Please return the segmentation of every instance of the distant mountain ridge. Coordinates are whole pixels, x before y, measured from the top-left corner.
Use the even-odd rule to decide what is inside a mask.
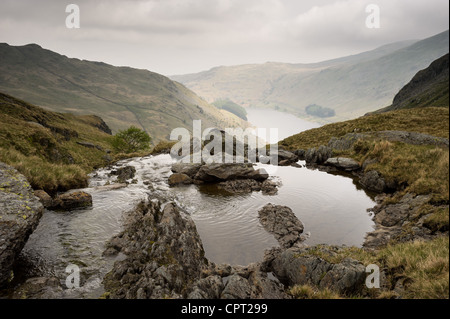
[[[228,98],[245,107],[274,108],[323,123],[340,121],[355,118],[377,109],[382,105],[389,105],[397,92],[420,70],[426,67],[433,61],[449,51],[449,30],[420,41],[404,41],[383,46],[374,50],[355,55],[312,64],[296,64],[272,63],[219,67],[195,74],[170,76],[176,81],[181,82],[208,101]],[[324,119],[308,116],[304,108],[313,103],[336,111],[336,116]]]
[[[425,69],[418,72],[409,83],[400,90],[394,98],[392,105],[375,112],[373,113],[379,113],[401,109],[433,106],[436,107],[449,107],[449,54],[447,54],[432,63]]]
[[[192,128],[192,120],[199,119],[205,127],[221,127],[246,126],[246,122],[231,113],[213,107],[181,84],[177,83],[162,75],[145,70],[140,70],[127,67],[117,67],[100,62],[93,62],[70,58],[42,48],[38,45],[12,46],[0,42],[0,91],[57,112],[68,112],[76,114],[95,114],[101,116],[113,131],[126,128],[132,125],[145,129],[155,140],[168,139],[171,130],[178,127]]]

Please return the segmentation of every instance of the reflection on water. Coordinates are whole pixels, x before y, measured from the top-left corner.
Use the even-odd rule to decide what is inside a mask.
[[[208,258],[215,263],[247,264],[261,260],[264,250],[277,245],[273,236],[265,231],[258,221],[258,210],[268,203],[289,206],[305,225],[305,231],[311,233],[308,244],[324,243],[353,245],[360,246],[366,233],[372,230],[372,221],[365,209],[375,206],[374,202],[362,191],[357,189],[350,179],[304,168],[278,167],[273,178],[283,182],[276,196],[264,196],[260,193],[234,196],[226,196],[210,186],[199,187],[194,185],[172,188],[168,188],[167,179],[171,173],[172,160],[168,154],[154,157],[138,158],[121,162],[117,165],[133,165],[137,171],[137,183],[122,189],[106,190],[99,186],[115,182],[115,177],[109,177],[110,169],[101,169],[94,174],[90,182],[90,187],[83,190],[93,195],[93,208],[66,212],[58,212],[46,211],[39,225],[30,238],[21,255],[33,266],[34,272],[42,276],[55,275],[64,283],[66,276],[65,269],[68,264],[75,264],[81,267],[81,277],[84,287],[70,297],[95,298],[102,294],[101,278],[113,267],[114,259],[101,256],[107,240],[120,232],[122,225],[122,214],[132,209],[137,202],[147,197],[150,192],[157,193],[176,202],[190,213],[197,226]]]

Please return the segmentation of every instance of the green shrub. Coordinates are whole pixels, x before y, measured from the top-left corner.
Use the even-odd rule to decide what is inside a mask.
[[[136,127],[132,126],[126,130],[122,130],[117,133],[114,137],[112,143],[113,147],[115,151],[128,154],[149,149],[150,147],[151,138],[148,133]]]

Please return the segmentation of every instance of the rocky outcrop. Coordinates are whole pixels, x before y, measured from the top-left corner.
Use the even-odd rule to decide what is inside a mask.
[[[338,138],[334,137],[331,138],[327,145],[330,149],[338,151],[343,151],[351,149],[356,142],[360,139],[364,139],[368,136],[367,134],[355,133],[349,133],[345,135]]]
[[[365,286],[364,284],[366,276],[364,265],[357,260],[346,258],[341,261],[333,261],[332,259],[343,248],[330,246],[322,245],[321,246],[307,247],[300,248],[296,247],[291,248],[266,255],[266,266],[285,284],[289,286],[300,285],[312,285],[321,288],[328,288],[341,294],[349,295],[361,292]]]
[[[59,195],[53,200],[52,205],[47,208],[54,210],[68,211],[83,208],[91,207],[93,203],[91,195],[85,192],[79,191],[77,192],[72,192]]]
[[[416,132],[398,131],[380,131],[372,134],[374,136],[393,142],[400,142],[413,145],[431,145],[445,148],[449,148],[449,139]]]
[[[270,204],[266,204],[258,213],[260,222],[269,233],[272,233],[283,248],[289,248],[293,246],[301,245],[304,240],[301,235],[303,234],[304,227],[301,221],[300,221],[289,207]]]
[[[374,231],[367,234],[363,247],[374,248],[385,246],[392,240],[399,241],[404,241],[418,239],[423,239],[428,240],[433,238],[441,233],[438,229],[436,232],[428,228],[424,220],[426,220],[426,216],[418,219],[417,214],[421,207],[431,199],[430,195],[415,195],[407,193],[396,203],[390,203],[385,201],[387,195],[380,195],[376,197],[377,205],[371,210],[374,215],[374,220],[376,227]]]
[[[370,170],[370,171],[365,172],[359,180],[360,184],[364,186],[366,189],[379,193],[381,193],[388,189],[387,188],[386,182],[384,178],[382,177],[380,173],[374,170]]]
[[[11,277],[11,273],[12,267],[18,255],[23,248],[30,235],[37,226],[42,215],[44,207],[34,195],[32,189],[24,176],[19,173],[13,168],[5,164],[0,162],[0,286],[6,284]]]
[[[350,158],[338,157],[333,157],[335,158],[330,158],[325,161],[324,165],[327,165],[335,167],[341,170],[348,171],[352,171],[359,170],[361,167],[358,162]]]

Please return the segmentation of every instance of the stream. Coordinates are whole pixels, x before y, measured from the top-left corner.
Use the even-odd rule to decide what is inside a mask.
[[[122,215],[151,193],[158,194],[176,203],[190,214],[196,225],[204,246],[206,257],[214,262],[245,265],[262,260],[264,250],[277,245],[275,238],[264,230],[258,220],[258,210],[268,203],[289,206],[305,226],[305,233],[311,234],[306,243],[310,245],[321,243],[361,246],[366,233],[373,230],[373,222],[367,210],[375,205],[372,199],[349,178],[306,168],[284,167],[267,167],[261,164],[256,165],[272,171],[271,178],[281,183],[277,196],[267,196],[259,192],[243,195],[227,195],[212,185],[200,186],[193,185],[170,188],[167,183],[173,159],[168,155],[159,155],[121,161],[113,167],[98,170],[91,174],[89,187],[81,190],[92,194],[94,207],[68,212],[45,211],[38,227],[30,237],[20,257],[26,266],[19,275],[26,278],[36,276],[57,277],[63,286],[68,275],[65,270],[68,265],[74,264],[80,267],[81,284],[79,288],[64,291],[62,298],[97,298],[103,294],[102,279],[111,268],[114,262],[125,256],[109,257],[102,256],[107,241],[122,230]],[[110,171],[121,166],[134,166],[136,170],[135,183],[130,183],[126,188],[114,189],[117,176],[109,176]]]

